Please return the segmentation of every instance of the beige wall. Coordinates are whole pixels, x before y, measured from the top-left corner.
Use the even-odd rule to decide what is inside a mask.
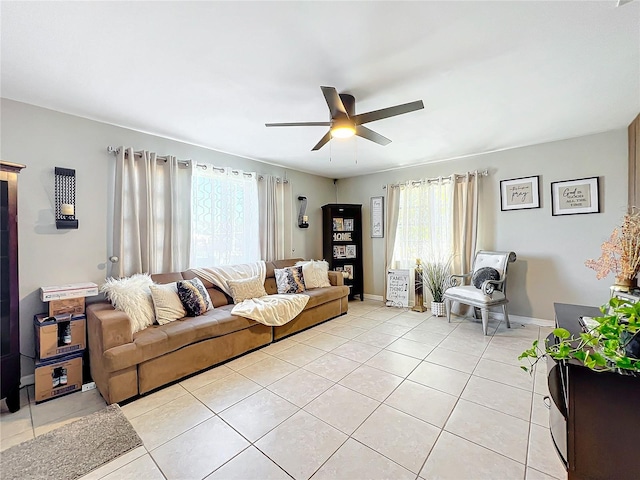
[[[250,160],[139,132],[8,100],[1,99],[1,134],[0,155],[3,160],[24,164],[28,167],[19,175],[19,262],[20,284],[21,352],[28,356],[34,356],[32,317],[47,309],[39,299],[39,286],[91,281],[101,284],[108,275],[111,237],[108,219],[111,203],[108,187],[113,175],[114,157],[106,152],[107,146],[128,146],[210,163],[289,178],[292,184],[295,225],[293,229],[293,249],[291,256],[316,259],[322,255],[322,237],[321,206],[335,201],[335,188],[332,180]],[[77,176],[77,201],[76,212],[79,222],[79,230],[56,230],[53,209],[53,174],[55,166],[74,168]],[[310,227],[306,230],[297,228],[298,195],[307,196]],[[26,375],[33,371],[32,362],[25,361],[21,374]]]
[[[481,177],[478,249],[514,250],[518,256],[517,262],[510,266],[509,295],[511,301],[510,313],[553,320],[553,302],[599,305],[607,300],[612,277],[598,281],[594,272],[584,266],[585,260],[600,256],[600,245],[624,216],[627,200],[627,131],[623,129],[600,134],[526,147],[450,161],[340,180],[338,184],[339,202],[363,204],[365,293],[382,296],[384,275],[384,239],[369,237],[370,197],[384,195],[383,184],[477,170],[489,169],[489,177]],[[600,177],[601,213],[595,214],[552,217],[550,183],[559,180],[577,179],[594,176]],[[540,174],[541,205],[539,209],[501,212],[500,208],[499,185],[500,180]]]

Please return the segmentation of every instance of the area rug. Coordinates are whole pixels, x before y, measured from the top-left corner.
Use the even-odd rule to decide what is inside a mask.
[[[121,411],[119,405],[115,404],[92,414],[23,443],[10,448],[0,453],[0,475],[3,480],[47,479],[68,480],[76,479],[104,464],[141,445],[142,441]]]

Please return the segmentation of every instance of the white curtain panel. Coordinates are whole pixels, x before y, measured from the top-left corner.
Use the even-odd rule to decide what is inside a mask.
[[[398,219],[400,200],[400,189],[392,187],[390,183],[386,189],[386,199],[387,209],[386,216],[387,234],[385,238],[385,263],[383,299],[386,303],[387,283],[387,271],[396,267],[392,264],[394,251],[395,247]]]
[[[454,192],[453,217],[453,250],[454,254],[453,263],[453,268],[456,273],[470,273],[476,249],[478,224],[478,171],[472,173],[470,172],[459,176],[455,184]]]
[[[193,170],[193,193],[191,229],[192,233],[191,256],[190,267],[209,267],[221,265],[252,263],[260,260],[259,221],[259,208],[257,179],[255,174],[227,168],[214,168],[207,164],[206,168],[198,167]]]
[[[270,175],[261,175],[258,180],[260,248],[261,258],[266,261],[278,260],[290,257],[292,241],[292,191],[290,183]]]
[[[396,268],[410,268],[416,266],[416,259],[420,258],[422,261],[448,259],[453,253],[453,214],[454,186],[453,182],[441,178],[435,181],[423,182],[411,182],[394,188],[399,189],[399,202],[395,244],[391,264]]]
[[[175,157],[169,156],[164,160],[158,160],[156,153],[145,151],[136,156],[132,148],[125,149],[121,147],[116,156],[114,218],[114,255],[119,256],[119,261],[113,264],[111,274],[116,277],[128,276],[137,273],[159,273],[184,270],[189,267],[190,247],[190,209],[192,164],[180,165]]]

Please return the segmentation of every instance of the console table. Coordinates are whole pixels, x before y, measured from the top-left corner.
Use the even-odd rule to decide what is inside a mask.
[[[640,377],[609,372],[595,372],[585,367],[578,361],[557,362],[547,356],[548,380],[551,399],[550,406],[550,430],[554,445],[567,470],[569,480],[600,480],[611,479],[622,480],[639,478],[637,462],[638,436],[640,429]],[[555,303],[556,326],[570,330],[573,336],[582,332],[578,319],[582,316],[596,317],[601,315],[599,308]],[[556,339],[551,335],[547,339],[552,342]]]

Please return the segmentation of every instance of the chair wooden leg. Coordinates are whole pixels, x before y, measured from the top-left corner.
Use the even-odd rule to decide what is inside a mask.
[[[486,307],[481,309],[482,323],[483,331],[484,335],[487,335],[489,315],[489,311]]]
[[[446,315],[448,322],[449,324],[450,322],[451,304],[451,300],[449,299],[445,299],[445,305]]]
[[[501,307],[503,308],[504,318],[506,322],[507,326],[507,328],[511,328],[510,322],[507,310],[507,305],[505,304]]]

